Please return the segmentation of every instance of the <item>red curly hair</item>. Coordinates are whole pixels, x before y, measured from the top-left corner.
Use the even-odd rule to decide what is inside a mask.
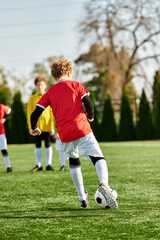
[[[67,59],[63,59],[65,60],[57,60],[52,63],[51,68],[51,73],[54,78],[57,79],[61,78],[63,75],[67,75],[69,73],[73,74],[72,62]]]

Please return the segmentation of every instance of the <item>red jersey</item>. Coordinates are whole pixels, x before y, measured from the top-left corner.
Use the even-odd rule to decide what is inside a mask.
[[[4,117],[4,115],[8,113],[8,111],[10,108],[9,107],[2,104],[0,104],[0,122]],[[4,124],[0,123],[0,134],[5,134],[5,131]]]
[[[69,80],[63,80],[59,82],[58,82],[47,91],[38,102],[36,105],[41,107],[45,109],[48,105],[50,105],[52,109],[53,114],[55,118],[55,125],[58,131],[60,138],[62,142],[70,142],[78,139],[92,132],[90,125],[88,122],[82,106],[82,98],[87,95],[89,95],[89,92],[79,83],[75,81]]]

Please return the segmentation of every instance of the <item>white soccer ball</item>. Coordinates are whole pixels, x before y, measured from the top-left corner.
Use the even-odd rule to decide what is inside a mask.
[[[95,201],[99,207],[103,208],[104,209],[110,208],[108,205],[108,204],[106,200],[102,194],[99,190],[98,188],[95,194]],[[110,186],[111,191],[113,194],[116,200],[118,199],[118,195],[115,189],[111,187]]]

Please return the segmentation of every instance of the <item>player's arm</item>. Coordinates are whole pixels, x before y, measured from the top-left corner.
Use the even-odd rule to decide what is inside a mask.
[[[13,112],[11,108],[9,108],[7,113],[5,114],[3,118],[7,120],[8,116],[9,118]]]
[[[94,119],[94,106],[88,95],[84,96],[82,99],[82,103],[83,101],[86,111],[86,115],[89,122],[92,122]]]
[[[55,134],[54,127],[53,116],[51,107],[49,107],[49,111],[50,121],[49,119],[50,130],[49,132],[51,137],[52,136]]]
[[[41,134],[41,132],[39,128],[37,126],[37,122],[40,116],[44,110],[44,109],[38,106],[36,108],[31,115],[30,119],[31,121],[31,125],[32,131],[31,135],[36,136]]]
[[[34,109],[33,103],[33,99],[32,98],[34,97],[30,97],[30,98],[27,104],[27,123],[29,131],[29,133],[30,135],[32,131],[31,130],[31,125],[30,118],[32,113]]]
[[[7,113],[5,114],[3,118],[0,122],[3,123],[9,118],[7,117],[10,117],[13,112],[11,109],[12,108],[9,108]]]

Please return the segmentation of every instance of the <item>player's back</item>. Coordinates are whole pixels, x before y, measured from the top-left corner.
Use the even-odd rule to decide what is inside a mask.
[[[82,102],[78,92],[78,88],[79,84],[76,82],[69,80],[65,81],[64,81],[56,83],[55,85],[48,90],[50,105],[52,109],[54,115],[56,119],[56,122],[58,125],[62,123],[60,122],[66,123],[64,122],[74,121],[74,120],[80,113],[84,113],[82,106]]]
[[[46,98],[48,102],[52,109],[55,119],[56,127],[59,133],[62,142],[66,142],[73,141],[79,138],[84,136],[92,131],[88,122],[82,106],[82,100],[83,96],[87,95],[88,91],[79,83],[71,80],[64,80],[57,83],[53,86],[47,91]]]

